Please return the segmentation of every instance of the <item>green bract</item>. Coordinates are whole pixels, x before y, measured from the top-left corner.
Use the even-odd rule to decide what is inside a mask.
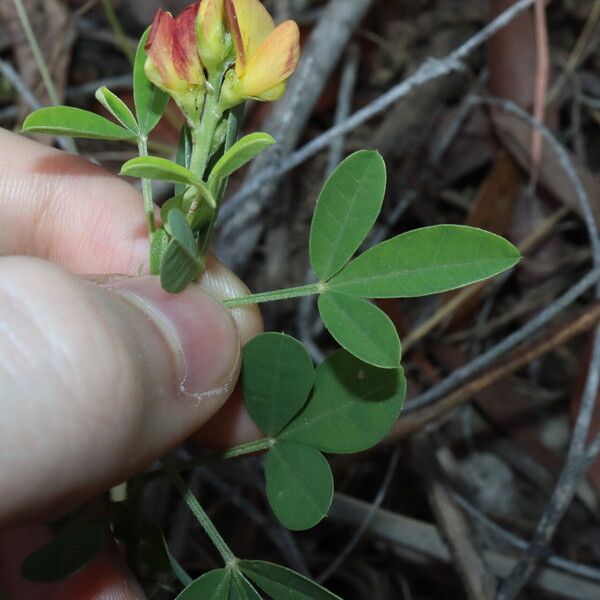
[[[133,84],[134,100],[137,118],[141,132],[146,136],[156,127],[165,110],[169,97],[167,94],[152,84],[147,78],[144,72],[144,66],[147,59],[147,55],[145,48],[150,32],[150,28],[148,28],[143,35],[139,43],[136,54],[133,73]]]

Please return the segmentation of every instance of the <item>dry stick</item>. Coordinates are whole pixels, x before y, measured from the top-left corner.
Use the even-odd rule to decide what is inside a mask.
[[[411,561],[415,552],[448,563],[451,559],[449,550],[435,526],[380,508],[369,527],[369,534],[393,545],[401,556]],[[587,581],[580,576],[576,577],[553,568],[544,567],[536,574],[533,584],[539,589],[554,595],[558,594],[564,598],[573,598],[573,600],[597,600],[600,596],[600,586],[592,581]],[[357,525],[363,521],[365,513],[369,511],[370,504],[337,492],[329,516],[330,520],[348,524]],[[495,575],[503,577],[516,562],[513,558],[501,553],[484,550],[483,554],[486,562]]]
[[[46,62],[44,58],[22,0],[13,0],[18,15],[29,45],[32,52],[43,82],[51,102],[55,105],[60,104],[60,99],[55,85],[50,73]],[[75,142],[70,138],[62,138],[60,145],[73,154],[78,154]]]
[[[550,337],[533,346],[519,352],[517,356],[501,365],[486,372],[435,403],[411,412],[400,418],[390,434],[390,439],[395,442],[404,437],[421,429],[426,425],[443,417],[470,400],[473,396],[543,355],[564,344],[576,336],[590,329],[600,321],[600,304],[595,304],[581,315],[553,332]],[[599,272],[593,271],[594,279],[588,282],[588,287],[592,286],[598,278]]]
[[[595,332],[588,374],[570,445],[566,463],[547,508],[539,522],[530,547],[518,563],[514,570],[501,587],[496,600],[512,600],[516,598],[532,573],[539,558],[539,547],[551,539],[561,518],[568,507],[583,473],[577,468],[585,453],[585,446],[600,385],[600,327]],[[496,107],[523,120],[539,131],[556,153],[560,164],[572,185],[584,220],[590,241],[594,266],[600,268],[600,237],[598,233],[598,227],[583,184],[575,169],[567,152],[550,131],[541,123],[513,102],[496,98],[480,98],[474,98],[474,102]],[[600,298],[600,282],[596,286],[596,297]]]
[[[317,580],[319,583],[323,584],[337,571],[350,555],[352,551],[360,541],[368,530],[370,524],[380,508],[385,498],[397,466],[400,454],[400,449],[398,446],[394,451],[388,465],[384,478],[375,498],[371,504],[368,512],[364,515],[364,519],[358,526],[354,534],[349,542],[338,555],[334,561],[320,574]]]
[[[330,0],[306,46],[299,66],[289,84],[286,96],[273,109],[263,126],[279,143],[255,160],[250,168],[249,179],[266,170],[271,163],[278,163],[296,147],[317,102],[350,37],[374,0]],[[219,241],[220,256],[233,267],[241,268],[246,265],[260,236],[264,224],[255,219],[271,201],[278,182],[278,176],[270,175],[254,192],[253,201],[228,213]],[[232,238],[237,243],[231,244]]]
[[[548,93],[546,100],[547,104],[552,104],[557,98],[579,64],[584,56],[586,48],[590,49],[588,45],[592,39],[592,36],[600,18],[600,0],[596,0],[580,36],[567,60],[564,70],[558,78]],[[597,37],[594,44],[599,42]]]
[[[456,370],[442,382],[420,395],[406,403],[405,414],[429,405],[446,396],[454,389],[496,361],[508,352],[527,341],[565,309],[600,281],[600,269],[593,269],[576,284],[522,327],[505,338],[495,346],[491,348],[475,359]]]
[[[453,498],[462,509],[480,522],[489,532],[518,549],[523,550],[527,550],[528,544],[526,541],[509,531],[499,525],[478,509],[465,498],[457,492],[452,492]],[[565,572],[594,581],[600,582],[600,570],[596,567],[571,561],[556,555],[550,555],[545,559],[544,563],[557,568]]]
[[[467,520],[448,490],[444,481],[445,477],[438,457],[433,450],[432,440],[425,432],[413,437],[412,443],[414,456],[419,471],[423,473],[423,480],[430,505],[440,529],[443,533],[449,547],[467,596],[471,600],[493,600],[497,583],[495,578],[488,570],[481,553],[473,539],[473,533]]]
[[[0,73],[10,82],[17,92],[27,103],[31,109],[35,110],[41,108],[41,104],[31,89],[9,62],[0,59]],[[72,147],[68,140],[63,137],[58,137],[57,140],[61,148],[67,151],[71,151]],[[13,116],[17,116],[18,112],[16,110]],[[7,114],[11,114],[7,110]],[[2,115],[6,118],[6,115]]]
[[[219,221],[221,224],[227,221],[251,198],[266,184],[274,178],[278,178],[295,168],[330,145],[334,139],[351,131],[382,112],[417,87],[433,79],[464,69],[463,60],[496,33],[507,25],[516,17],[532,6],[534,0],[519,0],[466,42],[443,59],[430,59],[424,62],[415,73],[363,108],[355,113],[345,121],[325,132],[279,163],[267,167],[245,184],[242,190],[232,197],[221,209]]]
[[[463,382],[493,362],[501,355],[523,342],[556,315],[562,308],[567,306],[582,293],[582,286],[584,291],[588,289],[589,277],[596,277],[595,282],[598,290],[600,282],[597,278],[597,270],[600,266],[600,243],[597,226],[586,192],[580,179],[571,162],[569,155],[547,128],[538,122],[516,104],[507,100],[474,96],[471,101],[475,104],[493,105],[513,113],[541,131],[544,137],[557,154],[560,164],[573,186],[588,233],[591,242],[594,267],[594,275],[589,274],[554,303],[516,332],[508,336],[498,344],[479,357],[455,371],[442,382],[407,404],[407,410],[413,410],[441,398]],[[593,400],[588,399],[592,406],[585,405],[585,414],[591,416]],[[600,354],[600,338],[597,344]]]
[[[334,126],[343,122],[351,115],[352,103],[354,97],[360,60],[361,56],[359,47],[355,44],[352,44],[348,51],[341,77],[340,87],[337,100],[337,105],[334,120]],[[341,136],[331,142],[327,170],[327,175],[331,174],[341,161],[343,157],[346,136]]]
[[[405,352],[426,335],[439,324],[454,313],[462,304],[472,297],[485,287],[489,283],[484,281],[468,287],[462,290],[454,296],[423,323],[415,329],[403,340],[402,345]],[[571,210],[567,207],[562,207],[544,220],[519,246],[520,253],[524,255],[536,246],[544,237],[550,233],[555,226]]]
[[[536,0],[534,5],[536,52],[536,73],[533,112],[534,117],[538,122],[543,123],[545,115],[545,98],[548,87],[550,68],[549,46],[545,0]],[[535,128],[532,131],[532,165],[530,187],[532,194],[537,184],[543,149],[543,137],[539,129]]]

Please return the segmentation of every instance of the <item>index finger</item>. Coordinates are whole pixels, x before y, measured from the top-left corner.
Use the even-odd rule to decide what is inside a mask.
[[[0,255],[31,255],[47,259],[75,273],[117,273],[134,275],[147,265],[148,243],[142,197],[135,188],[102,168],[85,160],[0,129],[0,248]]]

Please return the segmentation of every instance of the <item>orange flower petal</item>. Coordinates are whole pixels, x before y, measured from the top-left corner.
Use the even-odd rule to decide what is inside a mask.
[[[153,80],[155,84],[166,87],[174,83],[176,79],[176,74],[172,62],[172,50],[173,34],[175,26],[175,21],[170,13],[160,10],[156,13],[148,40],[145,47],[146,51],[158,78],[162,80],[160,84]]]
[[[146,47],[148,55],[145,70],[147,76],[157,86],[172,93],[177,94],[185,93],[192,87],[202,85],[204,81],[204,74],[197,47],[195,25],[199,7],[199,1],[187,7],[175,20],[169,12],[159,11],[156,15]]]
[[[176,18],[173,32],[172,53],[172,60],[175,70],[181,79],[185,80],[190,85],[198,85],[204,82],[204,77],[197,46],[195,26],[197,16],[199,8],[199,2],[190,5]]]
[[[241,78],[245,72],[247,67],[263,43],[275,28],[273,20],[266,9],[259,0],[226,0],[226,6],[228,25],[233,37],[236,53],[236,73]]]
[[[259,98],[286,80],[294,71],[298,63],[300,51],[298,25],[293,21],[286,21],[274,30],[263,42],[249,61],[246,67],[245,73],[240,79],[241,86],[245,96]],[[272,97],[268,94],[268,100]]]

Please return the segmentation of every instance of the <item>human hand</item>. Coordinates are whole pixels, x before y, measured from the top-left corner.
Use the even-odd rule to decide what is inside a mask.
[[[245,286],[213,258],[199,286],[176,296],[166,295],[156,278],[134,276],[147,266],[147,242],[142,200],[131,186],[90,163],[0,130],[0,468],[0,529],[14,528],[0,536],[0,588],[9,600],[33,598],[139,598],[141,594],[117,560],[115,548],[108,550],[93,564],[61,585],[32,585],[17,577],[22,559],[49,537],[45,528],[34,524],[55,517],[90,499],[143,469],[166,451],[200,430],[199,437],[209,446],[229,446],[249,440],[256,432],[237,395],[202,429],[233,392],[239,369],[240,347],[263,328],[255,306],[228,312],[215,298],[245,294]]]

